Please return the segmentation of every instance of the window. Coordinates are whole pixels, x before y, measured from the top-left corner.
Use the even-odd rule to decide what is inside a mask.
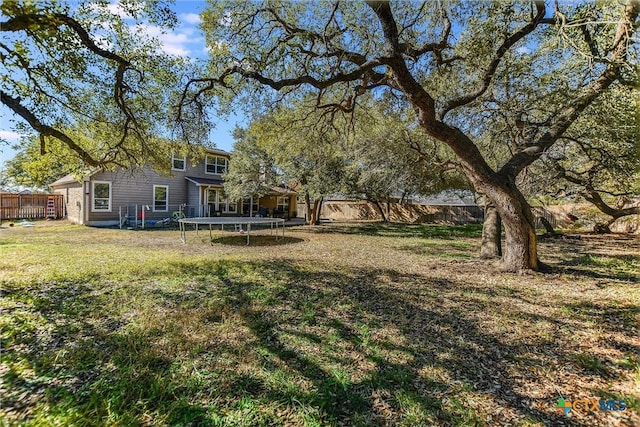
[[[251,213],[254,216],[258,214],[258,198],[256,197],[257,198],[253,198],[253,205],[251,206],[250,207],[252,199],[251,198],[247,198],[242,200],[242,213],[247,215]]]
[[[172,169],[175,170],[181,171],[185,171],[186,162],[185,157],[186,156],[179,157],[181,156],[172,155]]]
[[[289,208],[289,197],[277,197],[277,210],[281,212],[288,212]]]
[[[111,182],[103,181],[92,181],[92,211],[97,212],[111,212],[111,200],[112,196],[111,187]]]
[[[154,185],[153,188],[154,201],[153,204],[153,211],[157,211],[164,212],[168,211],[168,186]]]
[[[224,157],[214,156],[206,156],[205,163],[205,173],[210,174],[222,174],[227,172],[228,159]]]
[[[206,209],[204,216],[210,215],[214,215],[214,213],[218,211],[218,193],[216,189],[211,188],[207,188],[205,196],[206,198]]]
[[[221,189],[219,195],[220,199],[219,199],[222,206],[222,210],[225,212],[232,213],[236,213],[237,211],[237,203],[230,201],[226,195],[223,189]]]
[[[237,211],[237,203],[229,200],[227,200],[228,205],[227,212],[232,213],[236,213]]]

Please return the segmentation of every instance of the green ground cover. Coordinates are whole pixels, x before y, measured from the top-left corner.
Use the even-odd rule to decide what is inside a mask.
[[[493,263],[477,259],[480,229],[476,226],[353,224],[289,228],[286,240],[270,245],[270,236],[255,236],[255,246],[243,247],[244,236],[218,233],[212,245],[202,233],[185,246],[173,230],[135,231],[97,229],[44,221],[33,228],[5,227],[0,230],[1,423],[21,425],[323,426],[354,425],[631,425],[638,421],[640,386],[640,289],[640,238],[586,236],[580,240],[543,240],[540,257],[554,268],[552,272],[517,275],[500,272]],[[568,417],[554,407],[561,396],[567,399],[625,399],[626,411],[573,411]]]

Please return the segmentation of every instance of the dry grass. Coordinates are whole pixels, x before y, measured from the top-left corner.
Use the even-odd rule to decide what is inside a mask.
[[[540,258],[554,267],[552,273],[517,275],[502,273],[493,264],[476,258],[479,243],[477,227],[352,225],[288,229],[286,244],[271,245],[266,235],[249,247],[235,245],[243,237],[217,233],[213,246],[204,233],[182,246],[177,231],[137,231],[101,230],[56,223],[38,223],[34,229],[0,229],[0,278],[2,289],[2,412],[6,423],[23,422],[30,425],[395,425],[632,425],[638,422],[640,390],[640,290],[640,239],[586,236],[580,240],[549,240],[541,243]],[[567,400],[610,398],[625,400],[628,410],[561,413],[554,406],[561,395]]]

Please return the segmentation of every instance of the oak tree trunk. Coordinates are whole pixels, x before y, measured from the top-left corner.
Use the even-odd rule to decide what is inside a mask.
[[[381,215],[382,219],[382,221],[386,223],[388,220],[387,221],[387,216],[384,211],[384,209],[380,203],[378,203],[380,202],[376,200],[372,202],[374,203]]]
[[[600,234],[611,234],[612,232],[610,226],[619,218],[617,217],[613,217],[603,223],[599,222],[598,222],[594,225],[593,230],[595,233]]]
[[[541,223],[545,229],[545,231],[549,234],[555,234],[555,230],[553,226],[549,220],[548,220],[543,216],[542,216],[539,218]]]
[[[306,225],[314,224],[313,219],[312,220],[313,213],[312,211],[310,197],[308,193],[306,193],[305,196],[305,205],[306,209],[305,222]]]
[[[506,237],[505,246],[502,256],[502,268],[508,271],[518,271],[530,269],[539,270],[539,262],[537,256],[537,243],[534,217],[528,204],[524,197],[514,185],[502,185],[485,182],[483,186],[483,192],[490,200],[498,212],[504,225]]]
[[[321,210],[323,203],[323,199],[322,197],[314,200],[313,209],[312,222],[310,222],[314,225],[320,225]]]
[[[485,216],[483,224],[481,250],[481,258],[498,258],[502,256],[501,236],[502,232],[502,224],[500,216],[494,205],[487,203],[485,207]]]

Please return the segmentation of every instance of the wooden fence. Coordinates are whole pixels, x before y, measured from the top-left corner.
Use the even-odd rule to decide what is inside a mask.
[[[63,195],[37,194],[16,194],[2,193],[0,196],[0,220],[15,219],[38,219],[51,218],[58,219],[64,217],[64,202]]]
[[[392,203],[387,204],[383,202],[382,206],[389,220],[394,222],[413,223],[450,223],[457,224],[482,223],[484,219],[484,213],[482,208],[478,206],[442,206]],[[348,221],[377,220],[382,219],[379,210],[373,203],[365,201],[332,201],[324,201],[321,212],[321,220]],[[304,208],[304,204],[299,204],[298,216],[302,216],[300,208]]]

